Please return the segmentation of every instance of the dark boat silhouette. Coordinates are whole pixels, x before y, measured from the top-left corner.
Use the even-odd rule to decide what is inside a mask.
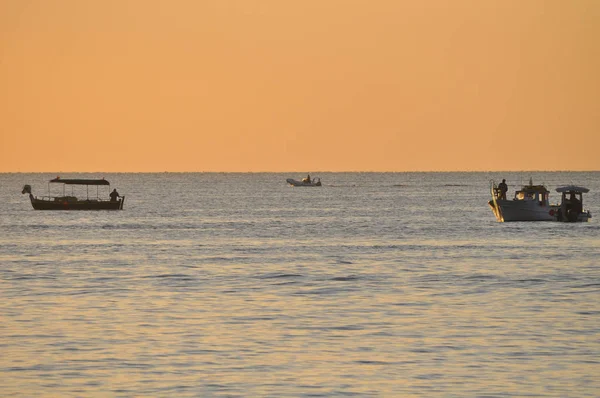
[[[28,194],[34,210],[122,210],[125,198],[125,196],[117,196],[116,189],[112,195],[115,199],[105,200],[99,198],[99,186],[107,186],[110,193],[110,183],[104,179],[62,179],[58,177],[49,181],[48,192],[50,192],[50,183],[59,183],[63,184],[63,196],[50,196],[34,197],[32,193],[30,184],[23,187],[22,194]],[[65,185],[85,185],[87,194],[85,199],[80,199],[74,196],[65,195]],[[96,186],[97,194],[95,198],[89,196],[89,186]]]
[[[299,187],[318,187],[322,186],[320,178],[317,177],[311,180],[307,178],[305,178],[300,181],[290,178],[286,179],[286,182],[292,186]]]

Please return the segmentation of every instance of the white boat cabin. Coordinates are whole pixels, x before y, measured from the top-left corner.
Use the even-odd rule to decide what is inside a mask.
[[[534,201],[538,202],[542,206],[549,206],[549,191],[542,185],[528,185],[522,187],[522,189],[516,191],[514,196],[514,200],[521,201]]]

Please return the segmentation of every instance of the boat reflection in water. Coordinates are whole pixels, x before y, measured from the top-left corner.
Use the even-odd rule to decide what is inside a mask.
[[[100,186],[107,186],[110,193],[110,183],[104,179],[62,179],[58,177],[49,181],[48,188],[49,195],[40,197],[34,197],[30,185],[25,185],[21,193],[28,194],[34,210],[122,210],[125,198],[125,196],[119,196],[115,189],[110,195],[111,199],[107,200],[100,199]],[[80,199],[73,195],[73,185],[86,185],[86,199]],[[50,196],[50,183],[59,183],[63,184],[63,192],[62,196]],[[89,186],[96,186],[96,197],[94,198],[89,196]],[[65,192],[66,185],[71,185],[71,195],[67,195]]]
[[[492,180],[490,184],[492,199],[488,202],[498,222],[521,221],[551,221],[574,222],[586,222],[592,217],[591,213],[583,208],[583,201],[582,194],[590,191],[586,188],[572,185],[559,187],[555,190],[562,194],[561,204],[549,204],[549,192],[544,185],[533,185],[531,178],[529,184],[516,191],[513,199],[506,199],[497,184]]]

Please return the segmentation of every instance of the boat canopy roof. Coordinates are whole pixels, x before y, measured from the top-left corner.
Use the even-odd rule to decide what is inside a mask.
[[[103,179],[61,179],[60,177],[56,177],[56,178],[49,181],[52,183],[60,183],[74,185],[110,185],[110,184],[107,180]]]
[[[561,193],[568,192],[577,192],[586,193],[590,190],[584,187],[572,185],[567,185],[569,186],[564,186],[556,188],[556,191]]]

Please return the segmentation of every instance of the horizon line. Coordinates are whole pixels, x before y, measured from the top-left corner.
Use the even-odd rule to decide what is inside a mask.
[[[101,173],[114,174],[184,174],[199,173],[230,174],[243,174],[292,173],[307,173],[311,174],[318,173],[507,173],[530,172],[600,172],[600,170],[568,170],[564,169],[546,170],[523,169],[521,170],[412,170],[390,171],[356,170],[332,171],[323,170],[311,171],[286,170],[280,171],[104,171],[100,170],[92,171],[0,171],[0,174],[58,174],[62,173],[83,174]]]

